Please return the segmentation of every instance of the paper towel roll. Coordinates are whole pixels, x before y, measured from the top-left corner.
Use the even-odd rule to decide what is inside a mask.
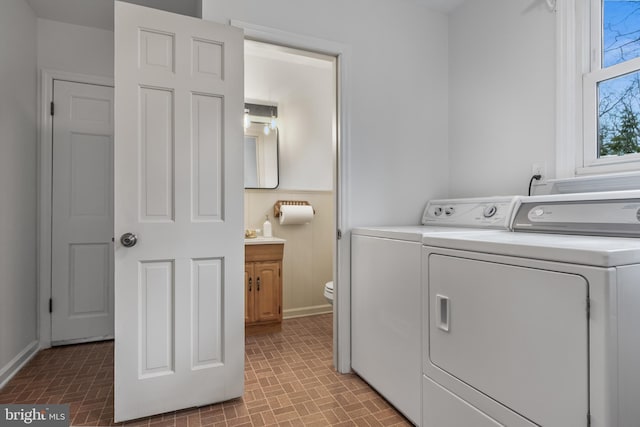
[[[313,207],[308,205],[282,205],[280,209],[280,217],[279,221],[280,225],[287,225],[306,224],[310,222],[313,218],[314,214]]]

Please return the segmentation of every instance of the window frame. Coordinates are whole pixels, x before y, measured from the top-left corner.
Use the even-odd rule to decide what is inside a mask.
[[[557,81],[556,172],[557,178],[568,178],[584,175],[607,174],[618,172],[640,171],[640,153],[636,153],[619,156],[598,157],[598,143],[597,139],[598,113],[597,84],[600,82],[640,70],[640,58],[636,58],[605,68],[601,68],[601,34],[602,0],[564,0],[557,3]]]

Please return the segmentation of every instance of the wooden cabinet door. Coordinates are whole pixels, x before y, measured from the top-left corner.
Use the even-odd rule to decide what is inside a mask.
[[[256,295],[255,299],[254,316],[254,321],[260,322],[275,321],[279,321],[281,317],[280,303],[281,299],[280,270],[280,262],[260,262],[254,264],[254,278]]]
[[[254,263],[245,263],[245,272],[244,276],[245,290],[245,323],[250,323],[254,321],[254,302],[255,298],[254,296],[256,292],[255,289],[254,267]]]

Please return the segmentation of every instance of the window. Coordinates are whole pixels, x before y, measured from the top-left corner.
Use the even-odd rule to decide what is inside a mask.
[[[640,170],[640,0],[577,0],[584,2],[587,7],[584,16],[583,58],[589,58],[583,62],[582,97],[582,124],[583,154],[582,162],[578,161],[577,173],[594,171],[605,172],[625,170]]]

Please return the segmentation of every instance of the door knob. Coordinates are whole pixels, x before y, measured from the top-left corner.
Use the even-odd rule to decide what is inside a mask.
[[[136,245],[138,239],[136,235],[132,233],[125,233],[121,236],[120,241],[124,247],[132,247]]]

